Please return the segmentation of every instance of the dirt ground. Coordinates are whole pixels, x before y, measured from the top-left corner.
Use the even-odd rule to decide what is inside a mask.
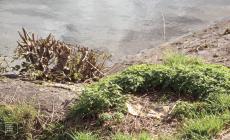
[[[157,47],[150,49],[141,51],[138,55],[127,56],[125,63],[125,64],[142,63],[160,63],[162,59],[164,52],[168,51],[168,50],[176,52],[180,52],[189,55],[197,56],[202,58],[208,62],[212,63],[216,63],[224,65],[228,67],[230,67],[230,20],[222,20],[224,21],[220,21],[213,25],[208,26],[207,28],[199,31],[194,32],[184,36],[168,42],[163,44],[158,47]]]
[[[130,65],[144,63],[161,63],[165,51],[170,50],[176,52],[180,52],[188,55],[192,55],[200,57],[210,63],[218,63],[230,67],[230,20],[225,20],[209,26],[205,29],[189,34],[172,41],[163,44],[158,47],[146,50],[144,50],[138,54],[127,57],[123,63],[115,64],[111,70],[106,74],[110,74],[124,69]],[[0,80],[0,103],[5,104],[3,103],[11,104],[27,102],[33,105],[37,108],[44,112],[53,114],[60,119],[64,116],[65,109],[72,103],[77,100],[84,86],[83,84],[61,84],[37,81],[24,81],[19,78],[4,78]],[[166,103],[159,104],[155,103],[149,106],[152,102],[151,97],[145,96],[138,97],[134,95],[133,99],[128,106],[130,114],[127,115],[125,120],[120,126],[116,125],[113,129],[125,132],[136,131],[141,131],[138,129],[146,129],[154,134],[167,132],[172,133],[175,129],[175,122],[165,122],[164,119],[169,114],[177,100]],[[223,140],[230,139],[230,134],[226,134],[223,138]],[[144,103],[149,103],[147,108]],[[139,115],[144,113],[146,115]],[[124,126],[130,126],[128,127],[122,127]]]

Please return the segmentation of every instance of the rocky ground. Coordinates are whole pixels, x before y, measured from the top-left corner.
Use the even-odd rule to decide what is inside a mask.
[[[132,56],[128,56],[126,60],[126,64],[139,63],[160,63],[165,52],[169,50],[175,52],[179,52],[190,55],[197,56],[202,58],[208,62],[212,63],[216,63],[224,65],[228,67],[230,67],[230,20],[225,20],[223,21],[217,22],[216,24],[208,26],[207,28],[184,36],[163,44],[158,47],[146,50],[144,50],[138,54]]]
[[[25,81],[19,78],[15,79],[5,77],[0,80],[0,103],[3,104],[16,104],[21,103],[19,104],[27,103],[32,105],[38,109],[42,112],[48,114],[46,115],[53,114],[53,117],[57,119],[61,119],[64,115],[64,113],[67,107],[78,98],[79,94],[83,87],[83,85],[77,84],[67,85],[69,84],[61,84],[45,82],[37,81]]]

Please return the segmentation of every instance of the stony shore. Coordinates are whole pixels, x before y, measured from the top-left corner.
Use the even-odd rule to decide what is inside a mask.
[[[140,63],[160,63],[162,59],[164,52],[170,50],[170,51],[183,53],[189,55],[197,56],[202,58],[211,63],[216,63],[224,65],[228,67],[230,67],[230,20],[222,20],[224,21],[220,21],[213,25],[211,25],[204,29],[199,31],[194,32],[171,41],[162,44],[158,47],[141,51],[141,52],[135,55],[129,56],[127,56],[126,61],[127,64]]]

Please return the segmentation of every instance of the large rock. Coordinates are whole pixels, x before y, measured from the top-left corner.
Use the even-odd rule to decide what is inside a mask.
[[[32,105],[39,109],[41,111],[48,112],[53,112],[58,115],[63,114],[69,104],[73,102],[77,99],[79,94],[81,93],[82,87],[81,85],[74,85],[60,84],[44,82],[35,81],[35,83],[30,81],[23,81],[19,79],[12,79],[4,78],[0,80],[0,103],[5,104],[10,104],[27,103]]]

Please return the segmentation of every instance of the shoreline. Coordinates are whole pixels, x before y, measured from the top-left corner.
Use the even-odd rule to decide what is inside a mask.
[[[170,40],[154,48],[142,50],[140,53],[134,55],[130,55],[125,58],[124,63],[130,64],[151,63],[158,63],[161,61],[163,53],[168,50],[174,51],[188,55],[193,55],[204,58],[208,62],[223,64],[224,65],[230,67],[230,58],[227,56],[230,55],[230,52],[228,52],[224,53],[225,50],[228,51],[230,50],[230,18],[219,21],[213,22],[214,24],[209,25],[206,27],[196,31],[186,34],[175,39]],[[223,61],[218,61],[217,58],[221,57],[225,57],[226,55],[227,59],[225,60],[225,64]],[[213,52],[216,51],[218,52]],[[219,54],[214,54],[217,53]]]
[[[213,21],[212,24],[207,25],[207,26],[195,31],[191,32],[179,37],[172,39],[153,48],[143,50],[138,53],[133,55],[129,55],[122,59],[120,63],[114,63],[111,69],[108,73],[108,75],[118,72],[126,68],[131,65],[147,63],[148,64],[156,64],[161,63],[164,56],[165,52],[170,51],[187,55],[197,56],[202,58],[209,63],[215,63],[224,65],[230,68],[230,33],[223,35],[226,30],[230,29],[230,18],[224,18],[217,21]],[[201,49],[196,50],[197,47]],[[192,49],[196,49],[193,52]]]

